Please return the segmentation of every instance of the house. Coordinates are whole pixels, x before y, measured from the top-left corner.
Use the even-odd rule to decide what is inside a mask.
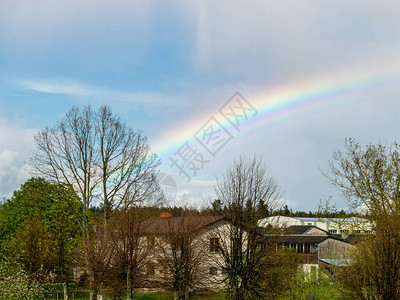
[[[154,285],[164,286],[169,284],[169,280],[173,280],[172,272],[186,272],[185,265],[190,265],[190,276],[193,280],[193,289],[214,289],[223,288],[223,281],[224,277],[222,263],[222,259],[220,256],[220,246],[223,241],[225,235],[221,233],[229,232],[230,223],[222,216],[194,216],[174,217],[168,212],[162,212],[159,218],[148,219],[140,224],[140,229],[144,244],[149,245],[153,248],[152,254],[148,258],[146,274],[149,281]]]
[[[281,234],[268,234],[267,230],[259,238],[258,243],[262,245],[272,245],[277,249],[288,247],[295,249],[295,250],[302,260],[302,267],[304,271],[309,272],[322,266],[323,267],[328,268],[332,266],[342,266],[351,263],[349,256],[353,245],[341,239],[334,237],[328,232],[313,225],[291,225],[284,230]]]
[[[171,286],[175,274],[184,274],[183,277],[190,277],[193,281],[191,289],[201,290],[210,289],[225,289],[224,261],[220,251],[229,243],[229,234],[232,224],[224,216],[194,216],[172,217],[171,213],[161,213],[160,217],[151,219],[141,222],[140,229],[143,244],[148,249],[154,249],[147,258],[145,274],[150,286]],[[257,231],[259,235],[258,246],[268,245],[276,248],[291,247],[296,251],[302,260],[301,267],[308,272],[315,268],[323,267],[340,266],[350,263],[348,255],[353,245],[334,236],[325,230],[313,225],[294,225],[286,227],[281,233],[273,233],[268,229],[260,227]]]
[[[292,225],[311,225],[315,226],[332,234],[340,234],[346,236],[349,234],[361,234],[372,233],[372,223],[366,219],[357,217],[345,218],[320,218],[298,217],[277,216],[273,216],[262,219],[258,221],[258,226],[262,227],[266,227],[270,225],[274,227],[283,228],[288,227]]]

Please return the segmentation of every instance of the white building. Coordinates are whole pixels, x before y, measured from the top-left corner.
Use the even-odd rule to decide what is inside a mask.
[[[263,227],[268,227],[268,225],[278,228],[283,228],[288,227],[294,225],[310,225],[315,226],[332,234],[363,234],[372,232],[372,224],[368,220],[361,218],[354,217],[348,218],[321,218],[299,217],[273,216],[271,217],[265,218],[258,221],[258,226]]]

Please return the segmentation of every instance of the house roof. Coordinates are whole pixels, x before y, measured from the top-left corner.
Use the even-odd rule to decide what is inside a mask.
[[[264,243],[285,244],[311,244],[320,243],[327,239],[332,237],[325,235],[318,235],[296,234],[290,234],[288,235],[263,235],[259,240],[260,243]]]
[[[336,266],[340,267],[343,266],[348,266],[352,265],[354,261],[351,259],[322,259],[320,258],[319,260],[327,264]]]
[[[344,240],[349,243],[353,244],[357,244],[358,243],[364,238],[368,235],[364,234],[355,234],[357,235],[352,234],[350,235],[346,238]]]
[[[140,223],[140,229],[143,234],[156,235],[164,235],[172,233],[178,233],[183,234],[193,232],[217,222],[225,219],[225,216],[187,216],[183,217],[156,218],[146,220]]]
[[[304,234],[308,231],[315,226],[309,225],[293,225],[286,228],[285,232],[288,234]]]
[[[343,235],[339,233],[337,234],[330,234],[330,236],[334,238],[343,240],[342,236]]]
[[[326,231],[318,227],[311,225],[292,225],[285,229],[285,233],[290,234],[305,234],[309,231],[314,228],[325,233],[325,235],[329,235],[330,234]]]

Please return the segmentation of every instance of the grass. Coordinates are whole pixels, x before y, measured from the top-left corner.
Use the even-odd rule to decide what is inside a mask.
[[[166,300],[173,299],[172,295],[168,293],[164,292],[157,292],[153,293],[137,293],[133,295],[133,299],[148,300],[158,299],[162,300]]]
[[[172,300],[174,296],[170,293],[166,292],[154,292],[150,293],[137,293],[133,295],[133,300]],[[340,299],[341,297],[339,296],[335,287],[329,288],[323,288],[319,289],[318,293],[314,294],[316,299]],[[197,300],[224,300],[226,294],[223,292],[214,292],[216,293],[199,294],[191,295],[190,299]],[[277,298],[282,300],[289,299],[311,299],[309,292],[304,291],[296,295],[287,294]],[[74,298],[70,293],[68,300],[89,300],[89,293],[82,294],[77,294]],[[47,300],[57,300],[56,295],[51,297],[41,298]],[[112,295],[107,295],[106,300],[114,299]],[[63,299],[62,293],[59,293],[59,300]]]
[[[133,295],[133,300],[169,300],[173,299],[173,294],[166,292],[155,292],[151,293],[137,293]],[[225,299],[225,294],[222,292],[215,292],[217,293],[197,294],[191,296],[190,299],[201,300],[221,300]],[[88,293],[82,294],[81,292],[73,297],[71,293],[70,294],[68,300],[74,299],[75,300],[88,300],[89,298]],[[54,295],[49,297],[41,298],[47,300],[55,300],[58,298]],[[61,300],[63,299],[63,295],[60,291],[58,299]],[[106,299],[113,299],[113,295],[108,295]]]

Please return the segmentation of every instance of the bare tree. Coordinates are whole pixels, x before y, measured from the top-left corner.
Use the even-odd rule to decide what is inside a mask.
[[[364,149],[354,139],[347,139],[345,145],[345,152],[339,151],[335,152],[329,164],[329,169],[324,174],[332,185],[339,188],[347,199],[350,207],[364,212],[364,217],[369,219],[374,225],[374,235],[367,238],[358,245],[354,259],[352,278],[358,283],[359,293],[367,298],[386,299],[400,299],[400,277],[398,271],[400,267],[400,147],[396,142],[390,147],[380,144],[369,144]]]
[[[89,209],[94,199],[101,200],[104,210],[104,226],[110,216],[111,210],[119,207],[128,197],[134,201],[141,201],[157,190],[155,171],[159,163],[157,157],[151,153],[146,137],[138,130],[131,129],[117,117],[113,115],[110,108],[106,106],[100,107],[98,111],[94,111],[89,105],[81,110],[74,106],[54,128],[46,128],[39,131],[35,138],[37,148],[31,160],[32,171],[52,181],[66,183],[70,185],[76,190],[82,201],[82,212],[80,216],[80,225],[87,244],[90,240],[89,215]],[[85,255],[87,265],[89,265],[87,254]],[[90,249],[89,245],[84,249]]]
[[[95,193],[95,189],[98,184],[100,179],[96,165],[96,161],[98,161],[98,153],[96,153],[96,133],[93,120],[95,112],[90,107],[86,107],[81,111],[74,106],[66,115],[54,128],[46,128],[39,131],[35,138],[37,148],[31,160],[31,164],[33,168],[33,172],[46,178],[53,182],[64,183],[73,186],[81,198],[82,202],[81,224],[83,235],[89,238],[88,222],[89,208]]]
[[[126,299],[132,299],[133,287],[141,285],[146,277],[145,271],[147,264],[147,258],[154,252],[152,246],[145,241],[142,233],[143,229],[140,225],[141,222],[149,217],[147,209],[139,206],[130,206],[122,208],[113,214],[111,219],[112,223],[108,229],[110,241],[110,246],[113,250],[113,259],[109,268],[109,272],[105,274],[104,279],[108,281],[108,285],[114,289],[119,286],[123,287],[126,292]]]
[[[120,206],[128,193],[135,194],[131,198],[137,201],[145,197],[156,188],[155,181],[155,170],[159,163],[155,155],[151,154],[147,139],[140,130],[134,130],[128,127],[118,117],[113,115],[110,108],[106,106],[100,107],[98,111],[94,111],[89,105],[81,110],[74,106],[54,128],[46,128],[39,131],[35,138],[37,148],[31,160],[33,171],[52,181],[63,182],[71,185],[79,194],[83,203],[82,222],[83,233],[88,237],[88,211],[94,197],[102,199],[104,209],[105,219],[109,219],[109,214],[112,209]]]
[[[180,217],[167,217],[164,222],[166,227],[165,233],[158,239],[157,248],[160,255],[160,262],[167,274],[164,284],[167,289],[173,291],[175,300],[180,298],[189,299],[189,292],[194,291],[205,290],[207,287],[208,268],[209,266],[206,261],[208,251],[207,246],[207,240],[204,240],[199,234],[199,230],[205,222],[209,221],[210,217],[195,216],[185,209]]]
[[[84,242],[84,253],[86,257],[86,266],[89,277],[89,283],[91,291],[90,295],[90,299],[97,299],[97,294],[104,283],[104,273],[109,275],[110,267],[112,264],[114,253],[113,254],[114,249],[111,245],[109,238],[103,227],[99,224],[98,226],[95,226],[94,234],[91,235],[91,240],[89,241],[85,239]]]
[[[140,130],[134,131],[121,122],[120,118],[113,115],[109,106],[102,106],[96,115],[95,127],[98,134],[98,151],[100,154],[100,159],[97,166],[101,173],[101,184],[105,218],[108,219],[112,209],[118,208],[122,205],[129,205],[133,203],[126,203],[127,199],[131,199],[131,201],[136,203],[145,200],[152,195],[157,188],[155,180],[155,170],[159,163],[155,155],[150,153],[150,147],[147,141],[147,137],[143,135]]]
[[[268,247],[259,247],[256,242],[260,234],[257,229],[257,223],[259,215],[258,208],[260,204],[269,211],[273,210],[280,204],[281,194],[276,179],[267,173],[265,165],[256,157],[248,161],[241,157],[226,169],[226,173],[221,180],[217,180],[216,191],[217,197],[226,208],[225,212],[227,219],[232,223],[228,230],[221,231],[219,243],[221,259],[219,261],[225,273],[225,279],[230,299],[239,299],[259,298],[265,296],[264,276],[269,261],[265,258],[268,252]]]

